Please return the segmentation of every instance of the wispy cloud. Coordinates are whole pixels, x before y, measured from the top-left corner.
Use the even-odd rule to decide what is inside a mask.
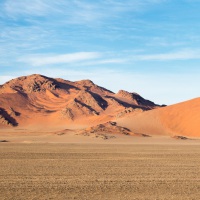
[[[88,61],[80,63],[79,64],[80,67],[84,66],[89,67],[89,66],[93,66],[94,68],[98,66],[106,66],[114,64],[118,65],[121,64],[125,64],[129,61],[123,58],[115,58],[117,57],[111,58],[113,57],[109,58],[103,57],[100,59],[95,60],[91,61]]]
[[[104,1],[96,0],[98,1],[82,0],[73,0],[69,1],[61,0],[56,1],[42,0],[19,0],[15,1],[11,0],[5,0],[1,5],[3,13],[8,17],[15,19],[25,16],[27,17],[29,16],[38,17],[44,17],[53,18],[56,14],[56,18],[60,18],[64,19],[60,22],[79,23],[98,22],[105,19],[109,19],[117,17],[119,13],[130,12],[137,12],[149,8],[149,6],[167,1],[165,0],[145,0],[141,1],[137,0],[124,0],[123,2],[118,0],[108,0]]]
[[[33,1],[25,0],[19,0],[15,1],[11,0],[6,0],[4,4],[3,5],[4,11],[7,16],[13,18],[13,19],[17,19],[18,17],[26,15],[31,16],[29,15],[36,16],[44,16],[51,13],[52,11],[55,12],[56,10],[56,3],[53,2],[53,0],[50,4],[48,0],[31,0]]]
[[[21,63],[24,63],[29,66],[65,66],[62,64],[69,64],[73,67],[80,66],[78,67],[87,66],[85,67],[93,66],[94,68],[98,66],[108,66],[114,64],[118,64],[129,65],[135,62],[156,61],[172,61],[191,60],[195,60],[200,59],[200,49],[191,50],[191,49],[182,49],[172,52],[167,52],[160,54],[161,53],[155,54],[138,54],[138,52],[127,51],[125,52],[79,52],[67,54],[52,54],[28,55],[26,54],[19,58],[17,61]]]
[[[124,16],[128,17],[127,13],[133,13],[142,11],[148,9],[153,5],[165,2],[167,0],[146,0],[142,1],[136,0],[127,0],[123,1],[117,0],[109,0],[103,1],[99,0],[95,1],[83,0],[73,0],[69,1],[63,0],[54,1],[44,0],[19,0],[15,1],[11,0],[6,0],[1,2],[0,3],[0,19],[4,19],[1,21],[7,21],[7,25],[1,25],[0,42],[0,51],[5,58],[12,57],[12,60],[17,60],[22,55],[26,56],[28,54],[41,54],[46,51],[55,54],[62,49],[59,53],[64,54],[64,52],[85,51],[86,48],[89,51],[100,51],[104,48],[105,51],[109,51],[112,46],[116,42],[123,43],[123,41],[130,39],[130,45],[138,43],[139,40],[145,43],[149,38],[144,39],[144,35],[139,39],[135,37],[135,29],[141,26],[137,19],[129,18],[131,21],[123,19]],[[114,60],[117,58],[109,58],[105,60]],[[129,26],[133,22],[136,24]],[[110,61],[101,61],[105,63]],[[130,32],[132,34],[126,34]],[[113,61],[109,63],[114,63]]]
[[[84,61],[89,60],[97,59],[97,58],[101,57],[101,54],[97,52],[80,52],[76,53],[66,54],[56,55],[52,55],[44,56],[46,55],[27,56],[20,58],[18,61],[30,64],[30,65],[35,66],[53,65],[58,64],[75,63]]]
[[[134,60],[138,60],[147,61],[151,60],[158,61],[163,61],[180,60],[191,60],[200,59],[200,49],[193,50],[187,49],[189,50],[181,50],[173,52],[169,52],[160,54],[152,54],[136,55],[134,58]]]

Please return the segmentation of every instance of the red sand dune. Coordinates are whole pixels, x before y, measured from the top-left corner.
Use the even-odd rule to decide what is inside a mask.
[[[135,116],[131,115],[118,120],[119,124],[128,128],[135,132],[143,133],[151,135],[168,135],[172,136],[177,135],[192,137],[200,137],[200,97],[192,100],[166,107],[144,112]]]

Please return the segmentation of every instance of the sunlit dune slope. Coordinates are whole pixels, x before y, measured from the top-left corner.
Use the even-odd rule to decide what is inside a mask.
[[[195,99],[191,100],[177,104],[157,109],[149,111],[136,115],[130,115],[120,119],[118,121],[119,124],[126,127],[131,129],[132,131],[137,132],[153,135],[181,135],[191,137],[200,137],[200,97]]]

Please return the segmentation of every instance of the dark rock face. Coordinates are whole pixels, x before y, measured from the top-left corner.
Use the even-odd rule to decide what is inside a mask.
[[[131,93],[123,90],[119,90],[119,93],[118,91],[117,96],[128,99],[128,100],[136,105],[149,107],[150,108],[155,107],[160,105],[157,105],[153,102],[145,99],[138,94],[136,93]]]
[[[17,126],[18,124],[14,118],[10,115],[2,108],[0,108],[0,123],[4,124],[2,125],[13,126]]]

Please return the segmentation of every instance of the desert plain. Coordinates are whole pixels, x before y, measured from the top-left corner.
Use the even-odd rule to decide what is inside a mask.
[[[101,144],[81,143],[11,143],[1,142],[0,147],[0,199],[14,199],[18,200],[25,199],[120,199],[149,199],[147,200],[181,199],[185,200],[190,199],[199,199],[200,193],[200,147],[198,142],[190,141],[180,141],[168,140],[167,144],[164,140],[158,139],[152,140],[152,138],[143,138],[142,140],[134,141],[128,144],[123,143],[105,143]]]

